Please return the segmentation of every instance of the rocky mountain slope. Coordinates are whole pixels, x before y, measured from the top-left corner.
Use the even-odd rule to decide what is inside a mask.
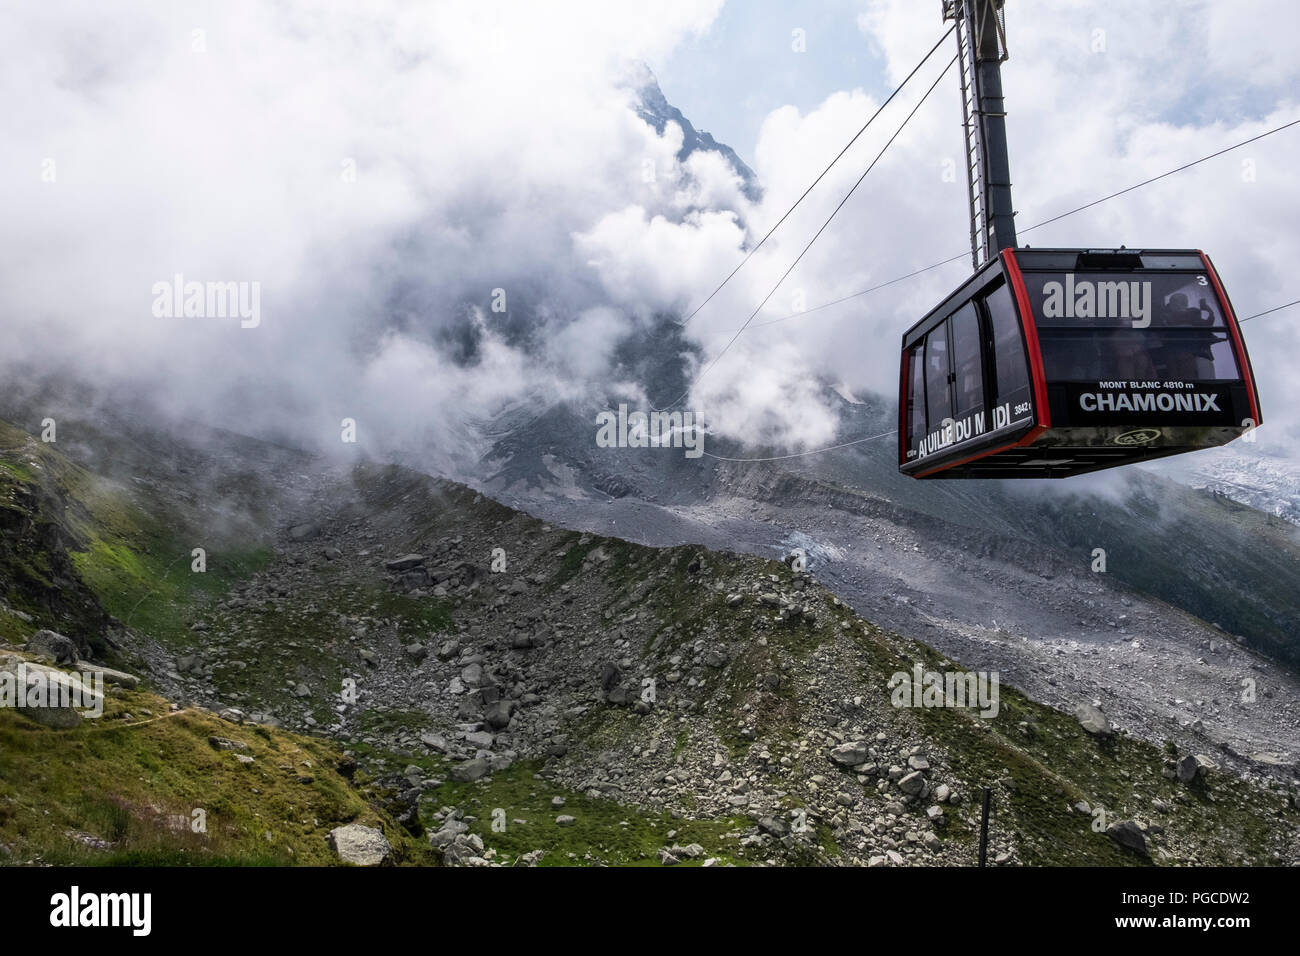
[[[963,664],[853,611],[813,575],[778,561],[698,547],[653,548],[548,524],[454,483],[364,461],[339,467],[226,435],[191,436],[160,459],[143,430],[66,425],[53,448],[10,428],[4,432],[1,500],[21,503],[28,523],[66,529],[44,537],[109,614],[105,659],[142,677],[148,704],[124,697],[120,706],[165,715],[172,703],[187,716],[127,729],[137,719],[108,716],[68,731],[39,727],[10,709],[0,719],[28,753],[69,746],[68,768],[96,756],[90,735],[118,720],[124,731],[92,738],[135,742],[104,754],[130,786],[99,777],[84,791],[124,807],[108,831],[91,812],[78,825],[63,798],[61,829],[34,829],[24,811],[0,815],[0,840],[11,861],[66,852],[74,830],[84,852],[114,854],[154,788],[167,806],[179,784],[153,756],[154,734],[188,732],[194,770],[184,778],[205,793],[234,785],[244,809],[209,807],[208,820],[228,827],[238,853],[251,853],[249,816],[303,820],[302,806],[234,774],[246,755],[272,777],[266,750],[214,750],[204,735],[308,754],[280,761],[285,780],[324,776],[299,770],[302,760],[345,768],[354,778],[349,790],[327,775],[335,804],[294,835],[296,859],[336,858],[328,836],[352,822],[350,859],[469,864],[793,863],[927,865],[974,863],[980,790],[992,793],[991,859],[1003,863],[1275,863],[1300,861],[1294,759],[1258,760],[1228,750],[1199,755],[1171,739],[1168,747],[1109,724],[1084,693],[1057,709],[1030,700],[1003,674],[996,717],[958,706],[895,707],[896,674],[961,672]],[[6,638],[16,656],[39,627],[65,628],[96,655],[95,628],[53,599],[42,605],[14,586],[24,568],[0,565]],[[27,807],[39,798],[13,764],[3,772],[6,806]],[[31,505],[38,487],[68,506]],[[208,571],[193,571],[193,547],[206,547]],[[79,528],[67,522],[66,507],[85,510]],[[390,850],[371,854],[379,833]]]

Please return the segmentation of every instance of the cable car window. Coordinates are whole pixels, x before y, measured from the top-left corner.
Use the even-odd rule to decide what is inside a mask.
[[[1005,282],[983,299],[991,324],[994,347],[994,405],[1011,405],[1013,410],[1028,406],[1030,399],[1030,381],[1024,348],[1022,331],[1009,288]],[[1024,411],[1012,411],[1013,420],[1024,416]]]
[[[1026,272],[1023,277],[1038,329],[1059,327],[1082,328],[1224,328],[1224,319],[1206,273],[1084,272]]]
[[[1240,374],[1220,307],[1205,273],[1138,273],[1027,273],[1024,280],[1037,323],[1046,376],[1049,381],[1192,381],[1233,380]]]
[[[907,351],[907,374],[908,378],[906,415],[908,442],[908,449],[916,449],[926,434],[925,386],[923,356],[923,343],[919,343]]]
[[[968,303],[953,315],[951,322],[952,326],[955,399],[954,418],[960,420],[968,416],[984,411],[984,393],[981,348],[981,334],[978,314],[972,304]]]
[[[1188,382],[1233,381],[1240,377],[1233,346],[1226,330],[1166,329],[1142,330],[1121,329],[1101,330],[1039,329],[1046,378],[1050,381],[1179,381]]]
[[[952,409],[949,387],[949,377],[951,370],[947,339],[947,320],[928,333],[926,340],[926,365],[925,370],[927,401],[927,416],[931,428],[937,427],[943,420],[952,416]]]

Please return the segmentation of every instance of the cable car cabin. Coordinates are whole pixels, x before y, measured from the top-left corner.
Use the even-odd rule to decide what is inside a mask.
[[[1225,444],[1261,423],[1258,397],[1238,322],[1211,261],[1198,250],[1005,249],[904,335],[900,394],[899,471],[917,478],[1058,478]]]

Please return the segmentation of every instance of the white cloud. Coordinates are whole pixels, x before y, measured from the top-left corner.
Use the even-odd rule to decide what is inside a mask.
[[[622,336],[656,312],[697,306],[879,104],[863,90],[834,91],[813,111],[782,108],[767,116],[752,163],[766,191],[758,206],[743,200],[734,174],[713,154],[676,161],[682,131],[671,123],[660,138],[631,111],[628,62],[657,57],[712,23],[721,1],[644,4],[370,3],[29,3],[0,9],[0,92],[8,106],[0,130],[0,316],[9,355],[153,389],[177,410],[240,426],[326,434],[354,404],[393,441],[457,445],[461,424],[532,392],[555,398],[610,384],[608,366]],[[1290,3],[1188,4],[1186,13],[1111,1],[1010,4],[1006,82],[1015,194],[1021,227],[1299,115],[1300,64],[1289,51],[1298,13]],[[818,379],[893,394],[900,333],[965,275],[961,262],[853,302],[750,331],[695,385],[691,399],[719,435],[808,447],[836,441]],[[1025,237],[1035,244],[1199,245],[1214,256],[1238,308],[1247,313],[1294,297],[1300,184],[1289,166],[1298,129]],[[756,321],[760,323],[847,295],[964,250],[965,182],[943,180],[944,162],[961,156],[957,82],[950,74]],[[949,57],[950,44],[688,330],[709,364],[765,295]],[[262,281],[264,321],[258,329],[149,316],[151,283],[182,271],[189,278]],[[857,20],[896,83],[942,32],[936,5],[874,0]],[[1299,343],[1294,312],[1247,326],[1267,419],[1295,429],[1300,387],[1288,369]],[[495,314],[487,310],[494,288],[506,290],[509,312]],[[57,181],[40,181],[46,159],[56,163]],[[207,52],[193,51],[193,29],[203,29]]]

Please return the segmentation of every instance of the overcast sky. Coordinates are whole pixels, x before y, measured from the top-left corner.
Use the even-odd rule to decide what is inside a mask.
[[[371,424],[387,445],[447,447],[465,438],[458,426],[511,404],[607,391],[614,348],[658,312],[689,310],[739,261],[745,236],[761,236],[943,32],[937,0],[466,3],[46,2],[0,9],[0,318],[10,356],[146,389],[176,411],[252,431],[269,427],[323,444],[347,414]],[[1299,7],[1292,1],[1009,0],[1010,61],[1004,67],[1015,203],[1022,227],[1300,116]],[[837,438],[819,381],[893,393],[900,332],[964,277],[961,262],[871,296],[751,331],[696,383],[688,400],[718,432],[753,441],[814,448]],[[1037,245],[1202,247],[1214,258],[1242,315],[1300,297],[1296,128],[1023,238]],[[962,149],[956,76],[951,72],[758,320],[780,319],[967,249],[964,182],[943,177]],[[952,55],[950,43],[725,291],[689,325],[706,357],[718,353]],[[1294,373],[1300,309],[1246,326],[1265,411],[1258,450],[1292,452],[1300,443],[1300,386]],[[697,125],[738,149],[766,190],[752,206],[716,155],[676,164],[677,130],[659,136],[636,116],[628,79],[637,60],[655,69],[667,97]],[[260,283],[260,323],[154,315],[154,285],[180,272],[188,280]],[[478,344],[468,363],[462,343],[467,322]],[[504,289],[507,313],[492,312],[493,289]]]

